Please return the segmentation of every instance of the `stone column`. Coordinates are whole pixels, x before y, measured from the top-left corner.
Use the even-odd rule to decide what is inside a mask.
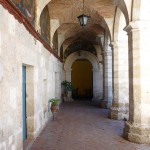
[[[101,107],[104,108],[109,108],[112,104],[112,51],[110,46],[108,50],[104,52],[104,98],[101,103]]]
[[[72,69],[68,68],[70,69],[66,69],[65,71],[65,75],[66,81],[72,82],[71,81],[71,73]]]
[[[100,104],[102,97],[102,90],[101,88],[103,85],[102,77],[103,79],[102,74],[102,66],[99,70],[99,68],[93,68],[93,97],[92,102],[95,104],[101,105]]]
[[[128,45],[127,41],[117,41],[112,43],[113,47],[113,98],[112,105],[110,108],[109,117],[112,119],[120,120],[126,118],[124,119],[128,119],[129,103],[129,87],[128,70]]]
[[[129,119],[130,120],[125,123],[124,133],[124,137],[130,141],[132,142],[141,143],[150,143],[150,42],[149,38],[150,34],[150,21],[137,21],[133,22],[130,22],[129,26],[125,28],[128,30],[129,42]]]

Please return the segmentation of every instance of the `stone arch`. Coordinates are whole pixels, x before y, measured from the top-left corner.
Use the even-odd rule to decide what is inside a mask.
[[[126,25],[126,21],[124,16],[120,9],[118,8],[117,7],[116,15],[115,15],[114,30],[113,40],[116,41],[117,40],[118,42],[121,38],[121,41],[126,40],[127,40],[127,36],[125,31],[123,30]]]
[[[103,96],[103,64],[99,63],[97,57],[92,54],[91,53],[86,51],[82,51],[81,54],[81,56],[77,56],[79,55],[75,52],[68,56],[64,64],[65,78],[67,81],[71,81],[71,73],[72,69],[71,69],[73,62],[77,60],[78,59],[85,59],[89,60],[92,65],[93,69],[92,68],[93,74],[93,101],[96,103],[100,104],[100,102]]]
[[[124,15],[126,19],[126,22],[128,25],[129,21],[129,15],[128,11],[129,11],[128,9],[130,6],[132,2],[130,0],[130,2],[127,0],[113,0],[113,3],[120,8]],[[51,1],[52,0],[45,0],[41,2],[40,0],[36,0],[36,4],[38,8],[37,10],[36,8],[36,16],[35,27],[37,31],[39,28],[39,24],[40,16],[45,6],[49,4]],[[109,19],[104,16],[101,17],[106,21],[104,22],[106,22],[104,26],[106,26],[106,23],[108,24],[109,20]],[[106,28],[110,30],[110,27],[107,26]]]
[[[118,8],[117,8],[114,25],[114,42],[112,42],[113,48],[113,70],[113,101],[112,106],[110,109],[110,118],[115,119],[124,119],[124,118],[128,119],[129,105],[129,83],[128,74],[129,70],[128,63],[128,37],[126,33],[123,29],[126,25],[126,21],[124,16],[120,9]]]
[[[55,31],[52,37],[52,41],[54,41],[55,36],[58,31],[59,33],[59,29],[61,32],[62,27],[64,29],[65,27],[64,33],[60,35],[59,34],[59,38],[61,35],[61,39],[58,39],[58,55],[60,56],[61,54],[60,49],[62,46],[65,41],[66,43],[66,40],[71,39],[72,39],[72,43],[74,39],[74,38],[71,37],[76,37],[81,34],[78,33],[83,31],[83,29],[78,25],[80,24],[74,23],[75,24],[69,23],[67,24],[65,23],[60,25],[59,26]],[[90,27],[88,32],[90,32],[94,34],[96,34],[94,35],[98,37],[96,38],[99,38],[99,34],[101,34],[101,37],[103,33],[101,32],[105,32],[105,30],[111,39],[111,35],[109,34],[111,34],[106,22],[102,24],[97,25],[99,24],[93,24],[89,27],[94,26],[96,26],[96,28],[99,28],[99,31],[93,31],[93,28],[91,31]],[[75,32],[74,29],[78,29],[78,32]],[[70,44],[69,42],[68,45]],[[76,38],[75,40],[77,40]]]
[[[50,44],[50,18],[48,6],[46,5],[42,12],[40,16],[40,21],[39,19],[40,23],[39,22],[40,25],[40,33],[42,38],[49,44]]]
[[[128,2],[130,1],[124,0],[113,0],[115,5],[119,8],[124,15],[126,21],[126,25],[128,25],[129,21],[129,15],[128,10],[129,12],[127,5],[128,7],[130,3],[131,6],[132,1]]]
[[[96,46],[95,44],[90,41],[82,40],[76,40],[72,41],[72,43],[67,43],[64,48],[63,47],[60,51],[60,56],[62,56],[62,59],[66,59],[64,58],[67,57],[65,54],[68,50],[71,51],[67,54],[69,55],[78,49],[79,49],[79,46],[80,48],[80,49],[85,49],[83,50],[89,51],[90,49],[90,52],[96,55],[97,55]],[[65,40],[63,44],[62,42],[62,45],[61,48],[65,42]],[[86,43],[83,42],[86,41]],[[82,46],[80,47],[79,45],[80,45]]]
[[[95,56],[89,52],[85,51],[82,51],[82,55],[81,56],[77,56],[79,55],[75,52],[73,53],[69,56],[68,57],[65,62],[64,66],[64,70],[72,69],[71,68],[71,67],[74,61],[78,59],[86,59],[90,61],[92,65],[93,69],[100,69],[100,67],[97,59],[96,56]]]
[[[46,0],[42,1],[40,0],[36,0],[36,5],[38,9],[36,9],[36,15],[35,26],[36,30],[39,30],[40,28],[39,24],[40,18],[42,12],[45,7],[51,0]]]

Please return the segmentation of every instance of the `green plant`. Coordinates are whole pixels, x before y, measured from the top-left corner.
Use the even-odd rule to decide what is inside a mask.
[[[60,104],[61,101],[58,99],[53,98],[49,100],[49,103],[50,101],[52,106],[56,106]]]
[[[65,91],[68,92],[73,90],[73,86],[71,82],[64,80],[66,81],[62,81],[61,85],[65,87]]]

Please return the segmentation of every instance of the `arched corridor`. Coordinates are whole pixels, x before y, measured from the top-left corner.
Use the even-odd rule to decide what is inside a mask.
[[[57,117],[52,121],[50,120],[47,125],[43,130],[41,134],[40,134],[32,145],[30,149],[31,150],[150,150],[150,145],[140,145],[131,143],[122,138],[122,132],[124,125],[124,121],[119,121],[108,119],[108,110],[106,109],[100,109],[99,107],[92,105],[92,103],[88,101],[75,101],[73,102],[66,102],[61,105],[60,111]]]
[[[22,150],[25,142],[38,140],[43,132],[50,130],[49,134],[56,134],[53,140],[58,142],[59,150],[64,142],[62,138],[68,138],[63,134],[67,133],[70,141],[67,146],[67,150],[73,142],[73,136],[77,137],[80,132],[82,133],[80,148],[89,149],[93,144],[97,150],[101,148],[100,144],[105,143],[105,148],[109,150],[113,147],[119,150],[124,148],[129,149],[137,149],[147,150],[149,145],[141,145],[144,144],[150,144],[150,52],[150,44],[149,40],[150,34],[150,0],[49,0],[0,0],[0,94],[0,150]],[[63,102],[57,120],[52,121],[53,116],[50,112],[51,106],[58,104]],[[74,62],[80,62],[85,60],[90,64],[87,72],[87,62],[74,66]],[[44,137],[44,140],[49,142],[49,137]],[[69,121],[70,127],[67,126],[67,118]],[[82,74],[82,79],[77,77]],[[81,98],[86,102],[80,102]],[[106,132],[102,132],[104,126]],[[54,126],[59,127],[54,130]],[[89,102],[85,101],[89,98]],[[113,142],[108,144],[111,140]],[[78,146],[78,140],[76,141]]]

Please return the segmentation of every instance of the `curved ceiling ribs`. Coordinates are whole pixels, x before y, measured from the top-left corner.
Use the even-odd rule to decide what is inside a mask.
[[[77,24],[65,24],[61,26],[57,29],[58,33],[62,35],[64,37],[63,39],[59,39],[59,48],[63,46],[64,44],[67,48],[69,44],[80,41],[87,41],[87,43],[92,43],[94,45],[98,45],[101,39],[101,38],[104,34],[104,29],[99,26],[100,25],[94,24],[93,25],[86,27],[88,28],[82,28]]]
[[[97,50],[101,51],[106,49],[106,45],[109,45],[108,41],[112,41],[114,36],[115,22],[115,18],[117,11],[115,10],[120,9],[125,19],[126,25],[128,25],[131,18],[131,12],[130,8],[132,7],[132,1],[126,0],[85,0],[84,7],[84,13],[83,10],[83,0],[77,0],[79,1],[73,0],[40,0],[26,1],[10,0],[17,8],[22,15],[26,18],[32,26],[32,30],[36,29],[37,33],[40,33],[39,36],[43,41],[43,43],[46,43],[48,48],[53,47],[52,53],[55,53],[56,57],[63,56],[68,47],[77,42],[79,47],[84,47],[78,43],[82,43],[90,46],[87,48],[91,47],[91,53],[95,46],[96,48],[96,52],[100,54]],[[89,22],[85,28],[81,28],[78,21],[77,17],[83,13],[90,16]]]
[[[116,7],[120,8],[120,9],[124,15],[127,24],[129,21],[128,11],[126,5],[127,4],[126,0],[86,0],[85,3],[84,9],[84,13],[90,16],[91,17],[86,28],[81,28],[78,21],[77,16],[81,15],[83,12],[83,7],[82,0],[77,1],[75,0],[44,0],[44,2],[40,0],[36,0],[37,7],[36,18],[36,28],[39,24],[40,16],[46,5],[48,7],[50,16],[50,37],[51,43],[50,41],[51,47],[53,47],[57,51],[59,56],[64,57],[65,51],[72,47],[71,45],[74,45],[74,43],[78,43],[78,47],[82,47],[82,45],[79,46],[79,43],[83,43],[89,45],[90,42],[91,47],[95,47],[93,46],[98,45],[100,46],[103,45],[101,38],[105,38],[106,34],[110,39],[113,37],[114,23],[114,18],[116,11]],[[66,55],[71,54],[68,51]],[[51,27],[54,26],[53,28]]]
[[[83,13],[82,12],[82,0],[78,2],[74,0],[67,1],[61,0],[52,0],[48,3],[47,1],[47,5],[49,9],[50,19],[51,20],[55,19],[56,21],[57,19],[57,24],[58,28],[53,31],[53,39],[51,39],[51,46],[58,51],[58,55],[62,57],[62,59],[65,52],[64,52],[68,47],[72,47],[73,43],[74,43],[78,44],[75,49],[81,47],[83,48],[83,43],[92,47],[96,45],[100,45],[101,41],[101,37],[104,37],[105,31],[107,31],[110,37],[111,33],[111,27],[113,19],[112,19],[114,15],[116,6],[109,0],[93,0],[95,1],[88,0],[86,1],[85,10],[84,8],[85,13],[91,17],[86,28],[81,28],[77,19],[77,15],[78,16]],[[107,9],[108,10],[109,8],[109,13],[105,10]],[[78,41],[82,41],[83,42],[78,42]],[[92,50],[91,51],[93,54]]]

